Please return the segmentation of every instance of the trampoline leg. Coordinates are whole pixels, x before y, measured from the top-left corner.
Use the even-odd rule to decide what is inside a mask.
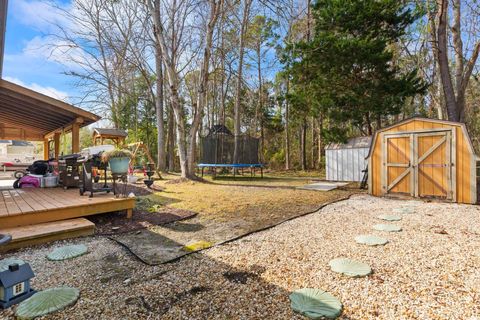
[[[263,167],[261,167],[261,178],[263,178]]]
[[[203,179],[204,173],[204,167],[202,167],[201,170],[201,175]]]

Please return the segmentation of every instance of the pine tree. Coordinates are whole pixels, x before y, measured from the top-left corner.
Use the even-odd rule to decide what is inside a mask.
[[[425,92],[426,86],[417,75],[417,70],[402,73],[395,63],[393,53],[393,46],[405,33],[407,29],[417,18],[408,5],[401,1],[393,0],[318,0],[313,6],[313,13],[315,28],[313,39],[309,42],[297,43],[294,54],[295,60],[290,71],[296,88],[296,96],[292,101],[310,101],[310,107],[319,109],[329,118],[329,125],[324,131],[324,135],[327,140],[344,140],[349,128],[353,126],[370,135],[381,126],[382,120],[389,116],[399,114],[406,98]]]

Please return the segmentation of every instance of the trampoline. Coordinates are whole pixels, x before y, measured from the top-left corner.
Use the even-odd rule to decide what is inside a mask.
[[[260,168],[261,178],[263,178],[263,171],[264,165],[259,163],[255,164],[213,164],[201,163],[196,166],[201,169],[201,176],[203,177],[205,168],[233,168],[233,174],[235,179],[236,175],[236,170],[234,169],[242,169],[249,168],[250,170],[250,177],[254,177],[256,173],[256,169]]]
[[[203,178],[205,168],[213,169],[213,174],[216,175],[216,168],[232,169],[234,178],[240,169],[243,175],[243,169],[250,169],[250,176],[253,177],[256,173],[256,169],[260,169],[261,176],[263,179],[263,172],[264,164],[260,163],[258,154],[259,144],[259,139],[245,135],[238,136],[238,142],[239,156],[236,162],[234,161],[235,143],[235,137],[228,128],[223,125],[216,125],[211,128],[206,136],[201,137],[200,150],[200,162],[197,166],[200,170]]]

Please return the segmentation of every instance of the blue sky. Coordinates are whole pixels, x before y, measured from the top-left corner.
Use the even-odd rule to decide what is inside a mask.
[[[45,50],[41,50],[52,27],[52,22],[57,23],[59,18],[51,8],[46,4],[44,0],[10,0],[8,11],[3,75],[4,79],[14,82],[51,96],[64,100],[69,101],[69,97],[76,96],[76,89],[70,84],[71,79],[67,76],[61,73],[66,69],[62,64],[50,60]],[[56,0],[56,3],[67,8],[70,2],[66,0]]]

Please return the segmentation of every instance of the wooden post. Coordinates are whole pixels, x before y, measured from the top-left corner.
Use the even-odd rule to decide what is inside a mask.
[[[49,138],[45,137],[44,138],[44,148],[43,146],[44,150],[43,150],[44,152],[44,160],[48,160],[49,158]]]
[[[54,157],[57,161],[59,157],[60,145],[60,137],[61,133],[59,132],[55,132],[54,135]]]
[[[78,153],[80,150],[80,142],[79,131],[80,127],[79,123],[75,122],[72,125],[72,153]]]

